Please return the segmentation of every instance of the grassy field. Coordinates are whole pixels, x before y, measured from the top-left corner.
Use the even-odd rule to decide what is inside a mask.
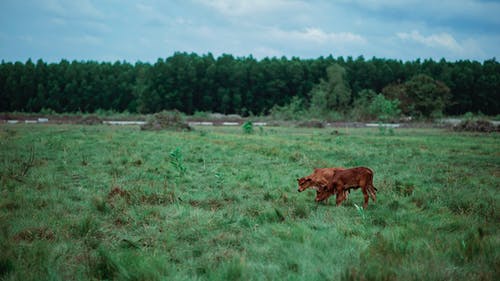
[[[381,131],[377,129],[309,129],[267,127],[246,135],[240,127],[197,128],[192,132],[145,132],[132,127],[61,125],[0,125],[0,169],[1,175],[0,218],[0,280],[342,280],[497,280],[500,275],[500,134],[479,135],[431,129],[397,129],[393,131]],[[314,203],[315,191],[297,192],[296,178],[310,174],[314,167],[361,166],[371,167],[375,172],[374,184],[379,190],[376,203],[370,201],[367,210],[357,209],[363,201],[361,191],[355,190],[341,207],[336,207],[333,199],[327,204]]]

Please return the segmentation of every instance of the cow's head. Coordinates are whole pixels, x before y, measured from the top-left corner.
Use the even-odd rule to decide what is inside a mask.
[[[308,188],[312,187],[312,188],[316,189],[317,184],[309,177],[303,177],[299,179],[297,179],[299,187],[298,190],[298,192],[301,192],[307,189]]]

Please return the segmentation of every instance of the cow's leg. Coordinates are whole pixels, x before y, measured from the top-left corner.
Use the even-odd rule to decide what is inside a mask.
[[[324,192],[323,196],[322,197],[321,201],[325,201],[326,200],[325,204],[326,202],[327,204],[327,201],[330,195],[328,192]]]
[[[320,192],[318,190],[315,198],[316,203],[317,202],[319,202],[323,200],[323,194]]]
[[[327,199],[328,199],[328,198],[331,194],[329,192],[325,191],[317,191],[317,194],[315,200],[317,202],[323,201]]]
[[[336,195],[336,203],[338,207],[346,198],[346,194],[345,190],[337,190]]]
[[[329,198],[332,194],[330,192],[324,191],[327,192],[326,198],[324,200],[326,205],[327,203],[328,205],[328,200]]]
[[[347,200],[349,193],[349,191],[347,190],[343,190],[342,193],[343,194],[342,201],[343,201]]]
[[[336,195],[336,198],[338,198],[338,192],[335,187],[336,186],[331,187],[333,186],[326,186],[326,190],[328,193],[328,195],[327,200],[330,196],[335,195]]]
[[[336,195],[336,205],[339,206],[342,202],[344,198],[342,197],[344,197],[344,193],[342,192],[337,192]]]
[[[327,194],[327,196],[325,200],[327,204],[328,202],[329,197],[333,195],[334,193],[335,195],[335,190],[333,190],[333,193],[331,189],[330,190],[327,184],[325,187],[324,185],[324,190]]]
[[[350,190],[345,190],[343,191],[344,195],[343,198],[344,196],[344,200],[347,200],[348,199],[349,191]]]
[[[366,209],[368,204],[369,197],[366,186],[364,187],[362,187],[363,197],[364,195],[364,201],[363,208]]]
[[[337,193],[336,196],[336,204],[338,207],[341,203],[342,202],[341,195]]]

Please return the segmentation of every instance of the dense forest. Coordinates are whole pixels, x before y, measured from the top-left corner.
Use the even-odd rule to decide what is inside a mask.
[[[366,90],[392,98],[399,98],[401,107],[415,108],[410,101],[404,101],[404,94],[398,96],[398,92],[408,91],[414,84],[430,82],[449,96],[442,100],[444,114],[455,115],[471,112],[495,115],[500,113],[500,64],[494,59],[479,62],[466,60],[453,62],[426,60],[407,61],[373,58],[368,60],[363,57],[322,57],[315,59],[283,58],[266,58],[259,60],[252,57],[235,57],[226,54],[216,58],[211,54],[202,55],[183,53],[176,53],[165,59],[160,59],[154,64],[138,62],[134,64],[122,62],[71,61],[63,60],[57,63],[48,63],[43,61],[9,62],[2,61],[0,65],[0,112],[22,111],[27,112],[51,111],[58,112],[94,112],[99,109],[106,110],[146,113],[158,112],[164,109],[177,109],[190,115],[197,111],[219,112],[228,114],[235,113],[245,116],[249,114],[268,114],[274,106],[282,106],[298,100],[314,104],[313,92],[322,82],[327,88],[328,74],[327,69],[333,65],[340,66],[344,90],[350,94],[340,103],[333,104],[332,110],[353,106]],[[420,113],[427,116],[430,111],[423,108]],[[426,104],[436,103],[431,101]]]

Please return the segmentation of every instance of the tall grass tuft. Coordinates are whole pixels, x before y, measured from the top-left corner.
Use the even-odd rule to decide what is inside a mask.
[[[169,152],[170,162],[172,167],[180,173],[180,175],[184,175],[187,169],[184,164],[184,160],[182,152],[180,148],[180,146]]]
[[[363,220],[367,219],[366,218],[365,210],[361,207],[354,203],[354,205],[358,213]]]

